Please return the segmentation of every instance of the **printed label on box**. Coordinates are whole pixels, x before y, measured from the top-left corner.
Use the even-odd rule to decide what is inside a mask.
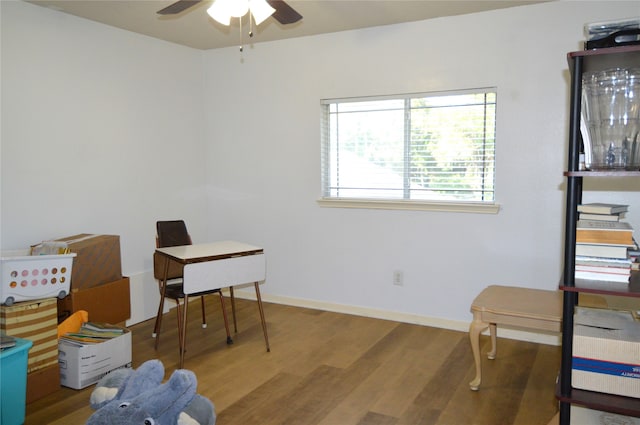
[[[61,339],[59,343],[59,354],[60,380],[62,385],[75,389],[82,389],[97,382],[104,375],[118,368],[131,366],[132,357],[131,350],[131,333],[128,331],[122,335],[104,342],[95,344],[83,344]]]
[[[640,365],[634,364],[629,364],[593,359],[589,359],[577,357],[573,357],[573,369],[578,370],[628,378],[640,379]]]

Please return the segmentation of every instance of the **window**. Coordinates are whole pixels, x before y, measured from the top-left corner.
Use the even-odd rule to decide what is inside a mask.
[[[494,204],[495,138],[496,89],[477,89],[473,90],[367,98],[322,100],[321,104],[323,113],[322,127],[322,200],[397,201],[411,203]]]

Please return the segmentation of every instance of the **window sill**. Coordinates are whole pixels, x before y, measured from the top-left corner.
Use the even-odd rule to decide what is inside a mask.
[[[317,200],[320,207],[335,208],[350,208],[373,209],[405,210],[424,211],[461,212],[468,213],[498,214],[500,208],[499,204],[466,203],[442,202],[432,202],[389,200],[353,199],[347,198],[322,198]]]

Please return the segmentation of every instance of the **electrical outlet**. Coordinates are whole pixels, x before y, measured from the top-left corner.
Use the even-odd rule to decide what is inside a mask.
[[[397,286],[402,286],[403,284],[403,275],[402,271],[398,270],[395,270],[393,273],[393,284]]]

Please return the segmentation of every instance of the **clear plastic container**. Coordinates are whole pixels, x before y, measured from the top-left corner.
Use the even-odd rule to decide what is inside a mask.
[[[636,170],[640,169],[640,68],[614,69],[583,74],[583,99],[582,111],[586,127],[586,134],[582,134],[585,145],[586,168],[594,170],[601,169],[615,169]]]

